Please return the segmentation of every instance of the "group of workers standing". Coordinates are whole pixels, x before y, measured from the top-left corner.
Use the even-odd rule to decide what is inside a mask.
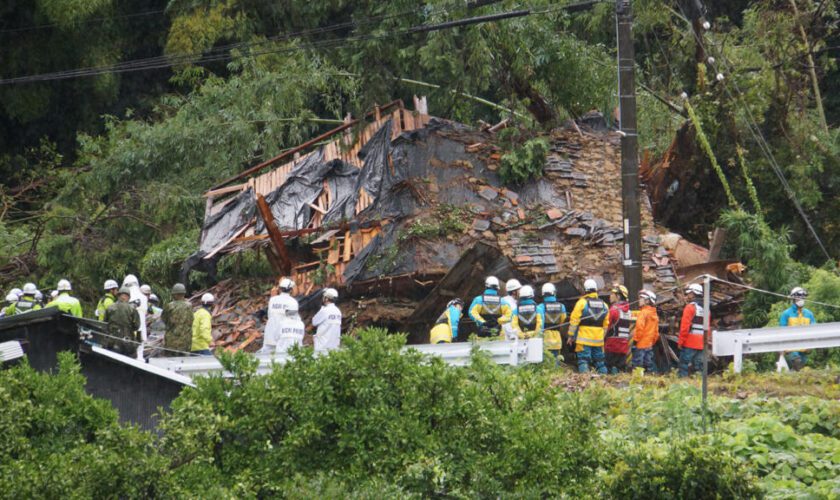
[[[526,339],[541,335],[545,346],[559,364],[564,341],[562,327],[569,325],[565,342],[575,351],[578,370],[584,374],[592,369],[601,374],[622,372],[628,370],[628,357],[632,366],[654,371],[653,347],[659,340],[659,321],[656,305],[657,297],[653,291],[645,289],[639,291],[638,310],[631,310],[626,286],[616,284],[611,288],[608,302],[599,297],[597,281],[588,278],[584,283],[584,294],[578,298],[570,314],[556,296],[556,287],[551,283],[546,283],[541,287],[542,303],[536,303],[534,288],[515,279],[508,280],[505,285],[505,296],[500,296],[500,282],[494,275],[485,280],[485,291],[473,299],[467,313],[476,326],[479,337],[498,337],[502,339]],[[703,309],[699,302],[703,294],[702,285],[692,284],[685,290],[686,304],[682,316],[679,339],[680,355],[679,376],[688,376],[690,369],[698,370],[702,363],[703,343]],[[430,343],[451,342],[457,338],[462,315],[463,303],[460,299],[453,299],[430,332]]]
[[[286,352],[295,345],[303,345],[306,329],[299,312],[299,303],[291,294],[295,284],[290,278],[282,278],[279,283],[279,294],[272,296],[269,301],[267,315],[268,319],[265,325],[263,347],[259,352],[273,354]],[[321,298],[322,304],[320,309],[312,319],[311,325],[317,330],[313,337],[314,352],[322,352],[337,349],[340,345],[342,314],[336,303],[338,299],[338,291],[332,288],[326,288],[322,291]]]

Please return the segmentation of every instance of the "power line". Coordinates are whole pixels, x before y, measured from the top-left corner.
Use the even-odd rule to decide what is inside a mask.
[[[113,16],[105,16],[75,21],[67,24],[76,26],[106,21],[131,18],[144,17],[161,14],[169,12],[177,12],[184,9],[161,9]],[[65,23],[54,22],[43,24],[19,27],[0,30],[0,34],[11,33],[16,33],[39,30],[49,28],[64,26]]]
[[[766,140],[743,97],[743,93],[733,77],[732,83],[737,92],[738,98],[733,95],[727,83],[728,79],[724,77],[721,81],[726,93],[733,102],[744,110],[747,118],[748,129],[764,155],[770,163],[771,168],[779,179],[781,185],[823,253],[828,260],[833,260],[813,226],[776,160]],[[709,53],[700,35],[690,26],[692,34],[705,53]],[[727,63],[725,56],[722,52],[718,56],[726,65],[726,70],[729,74],[734,76],[734,70],[731,65]],[[714,59],[706,61],[712,66],[716,74],[720,74]],[[683,15],[687,17],[681,6],[678,5]]]
[[[0,85],[5,85],[59,80],[72,78],[158,69],[189,63],[198,64],[229,60],[239,57],[227,51],[238,49],[247,49],[280,41],[286,41],[296,37],[319,34],[373,22],[373,18],[369,18],[365,23],[343,23],[336,25],[277,36],[264,41],[244,42],[214,48],[208,53],[189,53],[169,57],[160,56],[95,67],[91,67],[4,79],[0,80]],[[251,56],[307,50],[315,48],[330,48],[349,43],[436,31],[458,27],[531,15],[531,10],[519,10],[455,20],[431,25],[418,25],[406,29],[376,34],[359,35],[313,42],[304,47],[275,47],[246,54]],[[379,18],[396,17],[396,13]]]

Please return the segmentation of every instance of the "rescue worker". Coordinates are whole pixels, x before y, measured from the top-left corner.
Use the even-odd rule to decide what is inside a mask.
[[[27,312],[41,309],[42,307],[39,303],[36,297],[38,291],[36,285],[32,283],[26,283],[23,288],[22,293],[17,296],[17,300],[13,301],[5,310],[5,316],[11,316]],[[13,295],[10,293],[7,299],[7,300]]]
[[[499,319],[504,315],[509,312],[510,307],[502,302],[499,292],[499,280],[494,276],[488,276],[485,281],[485,290],[483,294],[475,297],[471,303],[468,313],[470,318],[476,323],[479,337],[489,337],[498,336],[500,332],[500,328]]]
[[[678,339],[678,346],[680,350],[678,372],[679,377],[685,377],[689,376],[691,366],[696,370],[700,370],[703,362],[704,332],[704,318],[705,312],[700,302],[703,295],[703,286],[695,283],[690,285],[685,289],[686,305],[683,310],[680,325],[680,331]]]
[[[19,297],[15,293],[9,292],[5,299],[6,304],[0,312],[0,317],[10,316],[14,314],[14,305],[17,301]]]
[[[331,350],[338,349],[340,345],[341,328],[342,320],[342,313],[335,303],[338,298],[338,291],[332,288],[326,288],[322,294],[322,306],[312,319],[312,326],[317,329],[314,339],[314,351],[317,353]]]
[[[813,312],[805,307],[805,300],[808,294],[804,288],[800,287],[796,287],[791,290],[790,294],[791,306],[780,314],[779,323],[780,326],[804,326],[816,324],[817,322]],[[789,365],[794,371],[798,371],[806,365],[807,361],[807,357],[804,351],[797,351],[785,353],[785,357]]]
[[[654,366],[653,347],[659,339],[659,320],[656,308],[656,294],[648,290],[641,290],[639,293],[639,299],[640,309],[636,318],[636,324],[633,339],[633,359],[632,363],[634,368],[641,367],[647,372],[654,372]]]
[[[538,305],[537,310],[541,318],[543,330],[544,345],[555,358],[555,364],[559,365],[561,358],[560,356],[562,348],[562,336],[560,330],[560,325],[566,321],[567,313],[565,306],[556,299],[556,287],[551,283],[547,283],[542,286],[541,292],[543,297],[543,303]]]
[[[446,343],[450,343],[457,338],[459,325],[463,307],[463,302],[459,297],[450,301],[447,305],[446,310],[437,318],[435,326],[431,329],[430,336],[430,344]]]
[[[115,280],[105,280],[103,287],[105,294],[98,303],[95,312],[96,318],[100,321],[104,321],[106,311],[109,306],[116,302],[117,298],[117,294],[119,287]]]
[[[12,288],[14,289],[10,290],[9,294],[13,294],[19,299],[23,294],[23,292],[21,288]]]
[[[297,315],[298,307],[298,301],[291,296],[291,292],[295,286],[294,281],[289,278],[285,277],[280,280],[279,284],[280,294],[271,297],[268,306],[267,320],[264,332],[264,345],[260,352],[271,353],[276,351],[279,343],[281,331],[284,323],[288,323],[288,319],[286,313],[286,309],[293,309]]]
[[[136,309],[129,301],[131,290],[127,287],[123,287],[118,290],[117,301],[108,305],[104,312],[102,320],[108,323],[108,331],[110,336],[103,339],[102,343],[103,347],[128,356],[132,356],[136,353],[139,340],[139,331],[140,321],[139,314]]]
[[[138,278],[132,274],[128,274],[123,281],[123,286],[128,287],[131,293],[129,301],[134,304],[137,309],[140,316],[141,325],[140,328],[141,339],[144,343],[147,339],[147,329],[146,318],[148,310],[148,299],[140,290]]]
[[[614,374],[626,371],[627,367],[627,358],[630,351],[630,334],[634,321],[628,300],[629,294],[626,287],[615,283],[611,289],[610,302],[609,324],[604,347],[606,362],[609,372]]]
[[[505,285],[505,290],[506,294],[502,299],[502,303],[507,306],[508,309],[507,314],[503,314],[498,323],[500,323],[506,339],[515,339],[517,336],[517,332],[513,329],[512,320],[513,312],[517,307],[518,298],[519,292],[522,287],[521,283],[516,279],[509,279]]]
[[[534,290],[530,285],[524,285],[518,291],[518,299],[516,308],[512,313],[512,329],[517,338],[522,339],[528,339],[537,336],[541,332],[543,327],[542,316],[538,313]]]
[[[215,301],[214,295],[206,293],[201,296],[201,306],[194,313],[193,317],[192,332],[191,351],[193,354],[206,355],[213,355],[210,349],[210,345],[212,341],[212,319],[211,310]]]
[[[285,353],[294,346],[302,346],[305,332],[305,326],[299,315],[297,300],[294,304],[289,304],[285,311],[283,318],[281,318],[279,332],[277,340],[275,353]]]
[[[65,279],[61,279],[57,285],[57,296],[50,302],[45,307],[56,307],[65,314],[70,314],[76,317],[82,317],[83,315],[81,304],[77,298],[71,296],[70,293],[72,289],[71,283]]]
[[[152,291],[151,287],[147,284],[142,284],[139,289],[142,294],[146,296],[147,300],[149,299],[152,293]]]
[[[605,331],[609,324],[609,311],[606,303],[598,297],[597,290],[598,286],[596,281],[588,278],[584,283],[585,294],[576,302],[570,317],[570,326],[568,343],[575,346],[579,372],[587,373],[592,363],[599,374],[607,374],[603,347],[604,343]]]
[[[192,343],[192,333],[194,314],[191,305],[185,300],[186,288],[182,283],[176,283],[173,287],[171,292],[173,300],[165,306],[162,316],[165,325],[164,346],[167,350],[162,354],[166,356],[182,356],[191,351]],[[138,313],[141,319],[141,327],[144,314],[138,309]],[[134,291],[133,287],[129,287],[130,292]]]
[[[37,290],[34,297],[36,301],[36,302],[42,309],[44,305],[45,305],[43,293],[39,290]]]

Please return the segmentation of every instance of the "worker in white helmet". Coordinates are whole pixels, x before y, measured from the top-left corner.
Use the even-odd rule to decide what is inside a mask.
[[[193,319],[192,334],[191,353],[201,355],[213,355],[210,349],[210,345],[213,341],[212,334],[212,316],[211,311],[215,302],[214,296],[210,293],[204,293],[201,298],[201,306],[194,312]]]
[[[142,342],[147,341],[147,328],[146,319],[148,311],[148,298],[141,292],[138,278],[132,274],[125,275],[123,282],[123,286],[129,287],[130,293],[129,301],[134,304],[138,311],[140,318],[140,333]]]
[[[538,311],[533,288],[529,285],[525,285],[520,288],[518,292],[518,299],[516,308],[513,312],[511,322],[510,322],[515,338],[524,339],[535,337],[541,332],[543,327],[542,318]]]
[[[95,315],[99,321],[104,321],[106,309],[117,301],[117,295],[119,288],[119,286],[115,280],[110,279],[105,281],[103,288],[105,293],[98,303],[95,311]]]
[[[293,322],[292,316],[296,316],[299,309],[298,301],[290,295],[295,286],[295,282],[286,276],[279,281],[279,289],[280,293],[271,297],[268,306],[268,319],[264,331],[263,349],[259,352],[272,353],[279,350],[279,346],[281,331],[285,325]],[[286,310],[293,310],[295,315],[287,315]]]
[[[570,317],[570,326],[568,343],[574,346],[577,358],[579,372],[588,373],[591,365],[593,364],[598,373],[606,374],[607,370],[605,362],[604,345],[605,332],[609,324],[609,310],[607,304],[597,296],[598,286],[596,281],[588,278],[584,283],[585,294],[576,302]]]
[[[64,313],[79,317],[83,317],[83,312],[80,301],[71,295],[72,287],[70,281],[63,279],[57,283],[57,289],[58,295],[45,307],[56,307]]]
[[[556,297],[556,287],[551,283],[545,283],[541,290],[543,298],[543,303],[538,306],[537,310],[542,319],[543,335],[545,347],[552,354],[555,359],[555,365],[559,365],[561,359],[562,343],[561,325],[566,321],[567,313],[566,309],[563,303],[559,302]]]
[[[688,377],[692,366],[695,371],[701,368],[703,361],[704,335],[704,317],[707,313],[701,303],[704,292],[702,285],[695,283],[688,286],[684,292],[686,302],[681,319],[678,343],[680,349],[678,371],[679,377]]]
[[[5,301],[5,305],[0,313],[0,317],[12,316],[12,315],[16,314],[15,309],[15,304],[18,300],[19,296],[15,293],[11,291],[6,295]]]
[[[488,276],[485,281],[485,289],[482,295],[476,296],[471,303],[468,313],[471,319],[475,322],[478,329],[478,335],[481,337],[491,337],[498,336],[500,332],[500,325],[499,321],[502,316],[509,314],[511,309],[508,305],[503,303],[499,293],[499,280],[494,276]]]
[[[11,293],[7,297],[7,301],[11,296],[16,295],[17,299],[13,301],[5,308],[4,315],[7,316],[11,316],[27,312],[41,309],[41,305],[37,299],[37,295],[38,291],[37,286],[33,283],[26,283],[23,288],[20,295]]]
[[[797,286],[792,289],[789,296],[791,302],[791,306],[780,314],[779,323],[780,326],[804,326],[816,324],[817,321],[812,311],[805,307],[806,301],[808,294],[804,288]],[[807,356],[804,350],[785,353],[785,357],[789,366],[796,371],[800,370],[807,362]]]
[[[519,337],[512,323],[513,319],[513,312],[516,310],[519,297],[519,292],[522,287],[521,283],[516,279],[509,279],[505,285],[505,290],[506,294],[502,299],[503,305],[507,306],[506,314],[503,314],[499,321],[505,338],[510,340]]]
[[[338,291],[332,288],[326,288],[322,294],[322,306],[316,315],[312,318],[312,325],[317,329],[314,338],[314,348],[315,352],[325,352],[330,350],[337,349],[340,345],[340,341],[342,318],[342,313],[336,304],[338,297]]]

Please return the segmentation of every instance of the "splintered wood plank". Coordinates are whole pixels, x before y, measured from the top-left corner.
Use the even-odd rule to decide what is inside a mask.
[[[327,263],[331,265],[334,265],[339,262],[339,252],[338,243],[337,239],[333,238],[330,242],[330,249],[328,254]]]
[[[363,241],[363,237],[361,231],[357,231],[351,234],[351,240],[352,250],[354,255],[358,255],[364,247]]]
[[[352,247],[350,235],[350,231],[346,231],[344,239],[343,258],[343,262],[349,262],[352,257]]]

